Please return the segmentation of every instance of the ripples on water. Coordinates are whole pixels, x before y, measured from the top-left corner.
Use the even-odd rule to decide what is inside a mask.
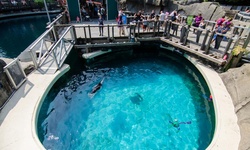
[[[167,61],[157,60],[153,59],[147,60],[142,59],[128,63],[113,63],[116,64],[105,68],[99,68],[82,71],[78,74],[74,75],[65,83],[55,86],[46,99],[42,108],[39,121],[41,121],[38,128],[40,137],[44,146],[48,149],[205,149],[209,144],[213,135],[213,105],[203,98],[202,95],[209,94],[197,75],[188,66],[179,66]],[[103,79],[105,78],[102,88],[96,94],[92,99],[87,95],[95,85]],[[169,122],[176,118],[183,122],[191,121],[191,124],[181,124],[179,133]]]

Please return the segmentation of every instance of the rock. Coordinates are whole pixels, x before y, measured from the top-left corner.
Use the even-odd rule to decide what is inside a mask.
[[[225,15],[225,10],[224,12],[223,8],[219,7],[219,5],[218,3],[210,2],[204,2],[202,3],[197,3],[189,5],[181,5],[177,8],[180,10],[182,10],[188,15],[195,15],[202,14],[205,20],[216,20],[224,15]]]
[[[238,124],[240,128],[241,138],[239,149],[242,150],[250,149],[250,142],[249,144],[250,135],[250,90],[249,86],[250,82],[250,64],[244,64],[244,65],[238,68],[229,69],[226,73],[221,73],[220,75],[227,89],[230,94],[233,101],[233,103],[235,107],[235,111],[238,118]]]
[[[7,64],[4,60],[0,59],[0,108],[2,108],[8,99],[9,97],[12,93],[14,91],[8,78],[4,71],[4,66],[8,65]]]

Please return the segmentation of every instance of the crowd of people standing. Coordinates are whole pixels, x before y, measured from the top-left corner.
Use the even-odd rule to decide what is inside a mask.
[[[81,4],[81,12],[82,20],[87,21],[85,20],[90,20],[90,18],[99,18],[100,14],[105,21],[106,18],[106,13],[105,6],[104,6],[100,3],[95,3],[91,1],[90,1],[87,3]]]
[[[150,14],[147,14],[142,11],[139,11],[133,15],[132,21],[129,22],[132,23],[140,23],[141,29],[142,27],[143,32],[150,32],[154,27],[159,26],[163,30],[165,26],[166,21],[167,21],[171,20],[172,22],[179,23],[183,23],[198,28],[205,29],[206,25],[205,21],[201,13],[196,16],[194,16],[191,23],[188,23],[188,22],[187,18],[183,19],[181,17],[177,10],[172,11],[171,13],[167,12],[160,11],[157,15],[153,9]],[[231,28],[233,26],[232,22],[232,18],[227,18],[224,16],[221,17],[216,20],[216,24],[214,30],[215,30],[215,34],[213,40],[211,44],[215,41],[216,41],[214,48],[218,48],[221,41],[216,38],[220,38],[222,34],[226,34]],[[125,35],[125,26],[128,22],[126,16],[121,9],[120,11],[119,9],[118,13],[116,21],[117,21],[119,33],[120,36]],[[100,14],[100,11],[98,11],[99,21],[98,19],[100,30],[100,36],[103,36],[103,25],[104,25],[103,21],[105,20],[104,16]],[[179,24],[172,24],[171,29],[172,27],[173,33],[171,33],[177,35],[178,25]],[[194,34],[196,34],[200,36],[202,32],[202,30],[194,29]],[[217,32],[218,33],[220,33],[219,37]],[[155,24],[155,23],[159,23],[160,24]],[[224,39],[226,38],[222,36]]]

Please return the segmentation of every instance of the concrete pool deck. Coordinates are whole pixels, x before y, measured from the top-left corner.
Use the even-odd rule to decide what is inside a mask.
[[[42,145],[38,139],[36,132],[36,125],[37,111],[40,107],[41,101],[46,95],[49,90],[57,80],[65,73],[71,68],[67,65],[65,65],[54,74],[40,74],[36,72],[31,73],[27,78],[27,80],[14,94],[9,101],[2,110],[0,114],[0,134],[1,132],[0,141],[0,149],[2,150],[33,149],[31,150],[45,149]],[[234,111],[234,107],[230,96],[223,82],[217,72],[201,64],[197,61],[186,55],[186,58],[190,60],[200,71],[204,77],[207,82],[211,92],[212,93],[216,116],[216,124],[215,133],[213,139],[207,150],[219,150],[223,149],[232,150],[238,149],[239,144],[240,140],[240,132],[239,127],[237,123],[237,117]]]
[[[34,150],[45,149],[41,144],[38,139],[36,132],[36,120],[37,116],[36,111],[40,106],[40,102],[49,90],[58,79],[70,69],[69,65],[65,65],[54,74],[40,74],[36,72],[31,73],[27,78],[27,80],[14,94],[10,99],[9,102],[5,105],[0,114],[0,134],[1,132],[0,141],[0,150],[22,150],[26,149]]]

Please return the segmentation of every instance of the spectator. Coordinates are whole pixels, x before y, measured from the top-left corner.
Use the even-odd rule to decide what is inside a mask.
[[[199,15],[195,17],[194,21],[193,26],[198,27],[199,27],[199,25],[202,19],[203,19],[202,14],[199,14]]]
[[[138,13],[134,14],[134,19],[136,22],[141,21],[141,11],[138,11]]]
[[[232,20],[232,18],[230,18],[228,19],[224,22],[226,26],[230,29],[230,27],[234,26],[233,25]]]
[[[217,27],[222,25],[225,20],[225,16],[223,16],[216,21],[216,25],[215,28],[217,28]]]
[[[171,21],[174,22],[178,22],[177,17],[178,19],[177,15],[177,11],[174,11],[173,16],[171,16]],[[173,36],[175,32],[175,35],[177,35],[178,25],[176,24],[172,24]]]
[[[99,34],[100,32],[99,36],[103,36],[103,32],[104,20],[102,17],[102,15],[100,15],[98,20],[99,30]]]
[[[199,27],[199,25],[202,19],[203,19],[202,14],[198,14],[200,15],[196,16],[192,25],[195,27]],[[195,34],[195,29],[193,31]]]
[[[199,30],[197,31],[196,42],[199,43],[200,36],[202,32],[202,30]],[[205,29],[205,25],[206,25],[204,21],[204,19],[202,19],[199,25],[199,28],[204,29]]]
[[[153,29],[154,25],[153,18],[152,20],[151,16],[150,14],[147,20],[148,22],[148,27],[147,31],[151,31],[149,30]]]
[[[155,18],[155,11],[153,9],[150,15],[150,18],[153,19]]]
[[[122,15],[118,15],[117,24],[118,22],[119,35],[122,36],[120,35],[125,35],[124,27],[123,26]]]
[[[169,12],[166,12],[165,15],[165,20],[168,20],[169,14]]]
[[[78,15],[76,18],[76,23],[80,23],[80,19]]]
[[[104,21],[105,19],[106,21],[106,12],[104,7],[102,6],[101,5],[100,13]]]
[[[216,33],[226,34],[227,32],[230,28],[227,24],[226,22],[221,25],[223,26],[219,26],[216,30],[215,29]],[[215,33],[213,41],[211,42],[215,41],[215,45],[214,48],[217,49],[219,48],[221,42],[224,37],[224,36],[216,34]]]
[[[159,16],[160,24],[162,27],[163,29],[163,25],[165,20],[165,13],[162,12],[164,11],[160,11],[160,12]]]

